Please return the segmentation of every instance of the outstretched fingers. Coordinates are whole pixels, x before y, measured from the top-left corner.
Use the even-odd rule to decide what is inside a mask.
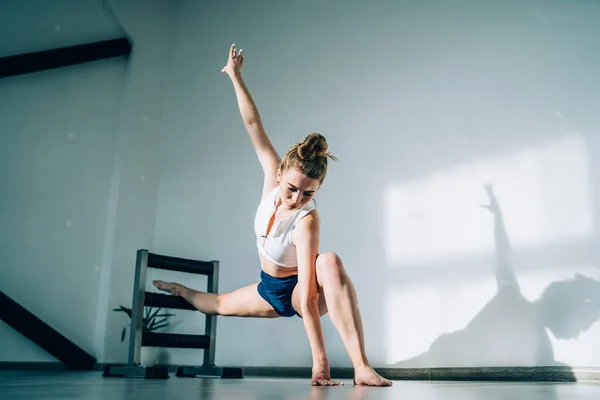
[[[331,379],[316,378],[318,379],[312,379],[312,385],[315,386],[341,386],[344,384],[341,382],[335,381]]]
[[[222,68],[221,72],[231,75],[236,72],[241,72],[243,65],[244,57],[242,48],[238,52],[236,49],[235,43],[233,43],[230,48],[228,59],[226,65]]]

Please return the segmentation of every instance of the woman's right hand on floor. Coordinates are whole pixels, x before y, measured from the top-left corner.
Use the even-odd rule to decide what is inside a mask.
[[[320,366],[313,366],[311,382],[313,386],[339,386],[344,384],[337,381],[332,380],[330,376],[330,370],[328,365],[324,365]]]

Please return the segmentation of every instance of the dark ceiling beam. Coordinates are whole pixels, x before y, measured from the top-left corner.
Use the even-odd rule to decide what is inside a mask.
[[[0,79],[3,78],[27,74],[52,69],[70,66],[88,62],[124,56],[130,56],[132,45],[127,37],[109,40],[53,49],[23,54],[4,57],[0,58]]]

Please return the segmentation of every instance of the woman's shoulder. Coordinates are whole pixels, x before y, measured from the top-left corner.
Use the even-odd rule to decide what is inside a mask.
[[[313,230],[314,229],[319,229],[320,221],[320,216],[317,209],[313,207],[313,209],[308,211],[298,220],[296,225],[303,229]]]
[[[314,238],[319,236],[320,228],[320,218],[317,210],[313,209],[301,218],[295,225],[292,234],[292,244],[296,247],[296,240],[301,237],[306,239],[309,238]]]

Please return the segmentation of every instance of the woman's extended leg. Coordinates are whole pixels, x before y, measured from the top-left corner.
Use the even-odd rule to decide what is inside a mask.
[[[260,295],[257,290],[257,283],[245,287],[232,292],[221,294],[208,293],[195,290],[174,282],[166,282],[156,279],[153,283],[155,287],[172,295],[182,297],[202,313],[210,315],[215,315],[247,317],[275,318],[279,316],[271,306]]]
[[[341,336],[355,369],[355,383],[359,385],[388,386],[391,382],[377,374],[369,364],[365,350],[363,329],[357,296],[353,285],[346,271],[340,258],[334,253],[322,253],[316,260],[316,274],[318,284],[322,289],[331,320]],[[299,304],[299,296],[294,296],[294,304]]]

